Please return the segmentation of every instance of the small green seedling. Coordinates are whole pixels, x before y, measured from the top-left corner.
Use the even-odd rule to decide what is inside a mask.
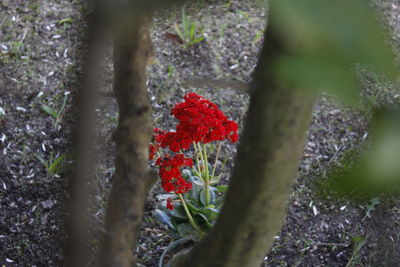
[[[174,66],[170,65],[168,65],[167,70],[167,76],[169,80],[172,79],[173,75],[175,71],[175,70]]]
[[[41,110],[43,111],[54,118],[55,120],[55,125],[57,125],[61,122],[62,114],[65,108],[67,102],[68,94],[65,94],[63,100],[62,104],[59,110],[57,110],[47,105],[43,104],[42,103]]]
[[[45,166],[46,170],[49,175],[58,175],[63,171],[65,166],[67,154],[63,154],[55,158],[52,152],[48,160],[43,158],[38,155],[36,155],[36,158]]]
[[[347,264],[346,263],[346,267],[355,266],[360,266],[360,252],[361,248],[365,245],[366,241],[363,237],[359,236],[356,236],[352,238],[352,243],[354,243],[353,253],[352,254]]]
[[[182,21],[180,25],[176,23],[174,23],[175,30],[182,42],[186,50],[195,44],[200,42],[204,40],[204,36],[200,32],[199,28],[196,22],[190,19],[187,15],[185,10],[185,7],[182,8]]]
[[[380,198],[379,197],[375,197],[371,199],[370,200],[368,204],[367,206],[366,204],[366,213],[363,219],[364,221],[366,217],[371,218],[371,212],[375,210],[376,210],[376,206],[380,204],[381,204]]]
[[[59,20],[57,24],[60,25],[71,24],[75,22],[75,20],[71,18],[67,18]]]
[[[253,45],[257,43],[263,36],[263,31],[257,31],[255,36],[253,40],[252,39],[252,43]]]

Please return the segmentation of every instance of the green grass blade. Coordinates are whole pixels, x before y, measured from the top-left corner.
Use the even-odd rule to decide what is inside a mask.
[[[54,109],[51,107],[47,105],[43,104],[41,107],[41,110],[45,112],[49,115],[56,119],[57,119],[58,115],[58,112]]]
[[[62,166],[65,160],[66,155],[64,154],[57,158],[49,165],[48,172],[52,174],[56,174],[61,170],[61,166]]]

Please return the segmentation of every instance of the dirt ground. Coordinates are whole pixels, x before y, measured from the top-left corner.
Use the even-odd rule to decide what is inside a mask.
[[[73,100],[77,92],[82,58],[85,51],[82,41],[87,11],[83,1],[39,0],[26,1],[0,0],[0,266],[62,266],[67,239],[64,218],[68,217],[67,206],[70,190],[71,142],[75,129],[72,114],[75,106]],[[351,109],[338,103],[328,96],[323,94],[315,105],[302,160],[299,164],[297,179],[289,198],[285,222],[270,251],[266,251],[264,266],[400,266],[400,202],[396,199],[379,196],[380,202],[372,212],[370,200],[352,201],[329,192],[323,196],[317,193],[316,183],[326,178],[329,172],[340,166],[340,160],[346,152],[361,147],[368,142],[368,113],[363,106]],[[217,86],[191,86],[183,84],[184,80],[193,78],[216,79],[248,84],[256,63],[265,24],[264,10],[257,1],[223,0],[204,6],[196,4],[187,7],[187,12],[204,34],[205,40],[186,50],[172,39],[168,33],[175,33],[174,23],[181,21],[180,9],[173,9],[155,15],[151,34],[155,49],[155,61],[149,68],[149,91],[154,111],[154,125],[165,130],[173,128],[175,123],[169,113],[170,108],[188,92],[196,92],[219,105],[228,117],[242,125],[248,102],[248,96],[236,88]],[[94,233],[101,227],[113,173],[114,147],[111,136],[118,117],[116,101],[112,98],[104,96],[96,107],[96,151],[98,167],[91,181],[94,191],[91,219]],[[152,213],[157,202],[156,197],[162,191],[157,184],[150,192],[145,208],[145,216],[136,253],[141,266],[158,266],[158,260],[164,248],[179,237],[153,218]],[[398,104],[400,92],[397,87],[379,80],[365,77],[363,93],[365,100],[377,105],[384,103]],[[392,42],[397,50],[400,46],[400,3],[396,0],[374,1],[384,15],[385,22],[393,37]],[[101,92],[110,92],[112,87],[111,48],[106,50]],[[227,159],[223,172],[226,182],[229,178],[236,150],[234,145],[227,144],[222,150],[222,158]],[[94,257],[98,241],[94,235],[90,242]]]

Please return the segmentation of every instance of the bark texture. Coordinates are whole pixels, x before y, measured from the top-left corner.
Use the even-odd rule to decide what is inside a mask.
[[[116,168],[112,189],[108,205],[105,226],[105,233],[98,256],[97,266],[129,267],[137,265],[134,254],[140,226],[143,215],[143,207],[146,194],[156,178],[151,173],[148,167],[148,159],[149,155],[148,148],[152,135],[151,112],[151,106],[148,97],[146,82],[147,81],[146,68],[148,61],[153,52],[149,34],[150,16],[136,16],[128,15],[119,18],[118,23],[113,25],[114,51],[114,91],[117,98],[119,109],[119,119],[117,128],[113,136],[116,143],[117,153],[115,162]]]
[[[247,118],[235,163],[235,168],[230,183],[225,203],[215,227],[208,234],[188,255],[176,258],[172,265],[182,267],[186,266],[197,267],[259,267],[282,223],[285,210],[286,200],[296,173],[296,169],[302,153],[313,102],[313,97],[293,88],[282,87],[274,78],[270,68],[274,58],[285,52],[284,46],[277,41],[271,31],[265,37],[265,42],[250,90],[251,99]]]

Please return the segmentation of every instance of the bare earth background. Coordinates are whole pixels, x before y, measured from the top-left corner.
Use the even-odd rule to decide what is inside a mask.
[[[24,1],[0,0],[0,264],[7,266],[58,266],[62,264],[66,240],[64,217],[68,215],[66,205],[70,193],[69,172],[72,136],[74,131],[72,116],[75,107],[73,99],[77,92],[81,60],[85,50],[81,42],[87,10],[82,1],[40,0]],[[315,106],[296,182],[289,198],[286,220],[270,252],[266,251],[265,266],[400,266],[400,202],[396,199],[381,198],[381,203],[368,215],[368,199],[354,202],[329,194],[323,197],[316,193],[314,182],[326,179],[326,174],[338,167],[342,155],[368,142],[368,113],[364,107],[349,109],[323,94]],[[181,82],[188,78],[222,79],[249,82],[255,66],[265,24],[264,10],[256,1],[220,0],[206,6],[195,4],[187,7],[188,12],[204,32],[205,40],[187,51],[166,37],[167,32],[174,33],[173,23],[180,21],[180,9],[172,9],[155,16],[152,37],[156,49],[155,63],[149,66],[149,90],[154,110],[154,125],[165,130],[173,128],[175,123],[169,113],[170,108],[187,92],[196,92],[217,103],[228,116],[241,124],[248,104],[248,96],[232,88],[184,87]],[[104,97],[96,107],[97,169],[91,180],[94,190],[91,218],[94,233],[101,226],[109,190],[112,183],[114,146],[110,138],[117,121],[116,104],[114,98]],[[152,217],[152,212],[157,202],[155,197],[161,190],[157,184],[151,191],[146,203],[144,221],[136,253],[142,266],[156,266],[163,249],[177,237]],[[376,105],[399,102],[400,92],[398,88],[373,77],[364,77],[363,93],[365,101]],[[375,1],[393,37],[391,41],[397,50],[400,46],[400,2],[395,0]],[[106,46],[102,86],[99,91],[112,91],[112,67],[110,46]],[[236,151],[236,146],[227,144],[223,149],[221,158],[227,160],[220,170],[228,181]],[[94,234],[89,244],[93,249],[93,260],[98,240]],[[53,116],[44,111],[44,105],[51,107],[58,113]],[[357,236],[366,243],[357,250],[357,242],[352,241]]]

